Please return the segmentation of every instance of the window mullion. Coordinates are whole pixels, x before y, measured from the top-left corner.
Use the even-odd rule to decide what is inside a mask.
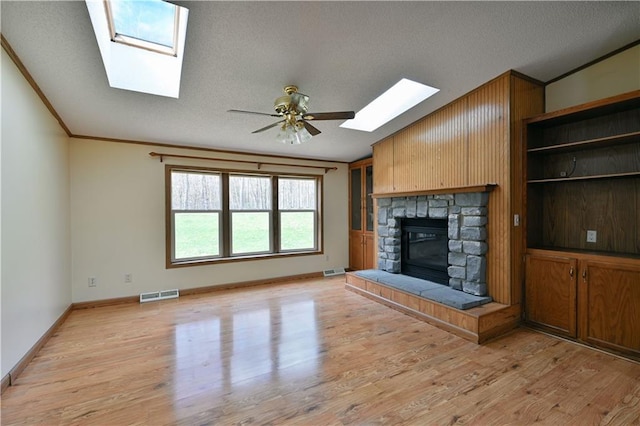
[[[275,253],[279,253],[281,249],[280,244],[280,218],[279,209],[278,180],[278,176],[273,176],[272,179],[272,227],[273,251]]]
[[[229,208],[229,173],[222,173],[222,243],[222,249],[223,257],[229,257],[231,254],[231,235],[230,231],[231,227],[231,216]]]

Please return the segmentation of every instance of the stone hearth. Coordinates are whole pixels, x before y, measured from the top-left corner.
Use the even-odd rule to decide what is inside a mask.
[[[464,193],[382,198],[377,199],[378,269],[397,274],[401,271],[401,218],[419,218],[446,219],[448,223],[448,263],[449,287],[479,296],[487,296],[486,274],[487,230],[486,232],[488,192],[476,192],[472,193]]]

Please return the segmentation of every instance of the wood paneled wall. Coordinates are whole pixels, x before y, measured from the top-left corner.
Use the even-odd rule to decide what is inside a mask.
[[[467,126],[467,116],[465,112],[465,106],[463,102],[455,102],[439,110],[436,114],[430,115],[394,135],[393,192],[409,192],[429,188],[443,188],[464,186],[467,179],[468,170],[467,139],[465,130]],[[451,159],[455,159],[452,165]]]
[[[544,86],[511,70],[373,146],[374,170],[374,193],[396,193],[442,189],[496,183],[497,187],[491,192],[488,209],[488,230],[487,277],[488,293],[498,302],[510,305],[520,303],[523,270],[522,257],[524,247],[522,227],[513,227],[513,214],[524,215],[524,188],[522,134],[521,119],[543,112]]]

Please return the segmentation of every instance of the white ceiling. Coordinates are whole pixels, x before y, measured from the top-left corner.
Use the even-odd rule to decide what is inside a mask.
[[[541,81],[550,80],[640,38],[640,2],[233,2],[183,1],[175,2],[190,9],[180,99],[173,99],[109,88],[85,1],[0,1],[1,31],[72,133],[82,135],[351,162],[371,154],[371,145],[511,68]],[[256,135],[250,132],[273,122],[271,117],[227,113],[228,108],[272,113],[273,100],[282,94],[283,85],[294,84],[310,97],[310,112],[358,110],[403,77],[441,88],[441,92],[371,134],[339,128],[340,121],[321,121],[313,124],[323,132],[303,146],[287,146],[275,142],[276,128]]]

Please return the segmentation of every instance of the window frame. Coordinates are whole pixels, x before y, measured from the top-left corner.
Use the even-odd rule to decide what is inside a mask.
[[[175,10],[174,14],[173,41],[173,45],[169,46],[123,34],[117,32],[116,29],[112,11],[111,0],[104,0],[105,9],[110,37],[112,42],[120,43],[125,45],[175,57],[178,55],[178,42],[180,23],[181,8],[173,4]]]
[[[285,257],[320,255],[324,254],[323,213],[323,176],[319,174],[307,174],[286,172],[270,172],[174,165],[165,164],[165,239],[166,269],[242,261],[246,261]],[[220,225],[219,230],[220,256],[207,256],[184,259],[175,259],[174,213],[179,210],[174,211],[172,207],[172,182],[171,178],[173,171],[191,173],[216,173],[221,175],[222,207],[219,218]],[[249,212],[254,210],[231,210],[229,199],[229,178],[232,175],[269,177],[271,181],[271,208],[269,212],[270,228],[270,252],[231,254],[232,231],[231,226],[231,213],[236,212]],[[294,249],[282,250],[280,238],[281,231],[280,226],[281,212],[293,212],[298,210],[280,210],[278,202],[278,180],[279,178],[310,179],[315,180],[315,193],[316,205],[314,212],[314,249]],[[267,210],[255,210],[261,212],[267,212]],[[306,212],[312,210],[299,210]]]
[[[280,209],[279,203],[276,210],[278,216],[277,221],[278,229],[275,231],[277,235],[277,248],[280,253],[299,252],[302,249],[283,249],[282,246],[281,236],[282,232],[282,213],[294,213],[301,212],[299,213],[312,212],[314,215],[313,221],[314,229],[314,249],[318,249],[319,245],[319,234],[318,230],[319,216],[318,194],[316,194],[315,209]],[[309,177],[300,175],[296,176],[286,175],[281,175],[277,178],[290,179],[297,179],[304,180],[309,179]],[[278,185],[279,181],[275,181],[273,185]],[[316,191],[318,191],[318,186],[316,183]]]

